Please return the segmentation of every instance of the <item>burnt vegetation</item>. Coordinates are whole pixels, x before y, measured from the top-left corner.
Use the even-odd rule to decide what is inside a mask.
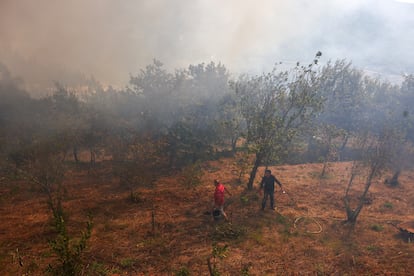
[[[285,266],[262,272],[253,259],[226,268],[223,262],[236,246],[247,240],[258,246],[264,246],[263,234],[270,227],[278,227],[279,242],[286,242],[300,235],[296,227],[308,220],[281,215],[274,220],[247,223],[239,218],[231,224],[207,227],[207,239],[200,231],[181,222],[177,224],[160,221],[162,216],[173,218],[175,214],[167,210],[171,204],[186,205],[190,202],[208,205],[199,194],[206,192],[204,173],[217,173],[221,169],[210,165],[212,161],[234,160],[235,170],[228,172],[234,176],[234,190],[240,191],[240,200],[232,198],[249,220],[257,220],[251,210],[259,200],[253,191],[258,180],[257,172],[264,167],[313,163],[323,165],[316,175],[321,183],[334,179],[346,183],[341,193],[329,198],[342,208],[343,221],[330,227],[346,227],[350,232],[345,231],[336,245],[326,237],[325,243],[335,247],[341,260],[334,266],[319,264],[309,268],[309,273],[325,274],[364,271],[356,258],[350,235],[356,231],[368,231],[354,228],[369,199],[371,185],[378,182],[390,189],[397,189],[413,183],[402,183],[398,177],[411,169],[414,135],[414,75],[405,75],[401,84],[393,84],[387,81],[370,77],[344,59],[320,65],[321,53],[309,64],[300,64],[288,70],[276,69],[258,76],[245,75],[234,78],[223,64],[203,63],[168,72],[160,61],[155,60],[130,79],[128,86],[122,89],[106,87],[92,80],[76,89],[57,83],[49,97],[34,98],[24,89],[23,82],[11,74],[5,66],[0,66],[0,202],[2,207],[13,205],[15,198],[28,194],[44,201],[50,216],[48,226],[42,228],[40,241],[50,245],[40,248],[41,260],[27,257],[29,264],[17,264],[8,257],[21,258],[23,244],[1,240],[0,272],[39,275],[47,272],[58,275],[107,275],[124,272],[187,275],[220,275],[220,271],[241,275],[253,275],[296,270]],[[112,205],[99,208],[79,199],[85,206],[78,212],[71,210],[66,203],[77,193],[71,181],[80,175],[91,183],[109,184],[109,193],[124,191],[130,196],[123,202],[110,202],[128,210],[133,205],[151,212],[149,225],[135,223],[134,229],[144,229],[144,239],[131,246],[147,257],[125,256],[119,260],[114,251],[111,258],[105,258],[98,245],[89,245],[97,242],[97,232],[117,232],[128,226],[114,225],[99,220],[100,216],[116,216]],[[175,236],[184,231],[207,246],[201,251],[200,262],[173,265]],[[163,178],[178,180],[172,184],[186,192],[170,195],[174,202],[160,202]],[[331,168],[340,162],[352,164],[341,180]],[[305,207],[295,203],[287,205],[303,211]],[[186,213],[190,220],[196,210],[188,209]],[[317,254],[316,249],[308,248],[308,254]],[[405,271],[387,267],[388,272]],[[386,212],[392,212],[395,208],[382,208]]]

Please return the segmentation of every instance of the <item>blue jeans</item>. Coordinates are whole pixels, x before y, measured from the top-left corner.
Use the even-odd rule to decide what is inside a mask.
[[[270,206],[273,210],[274,206],[274,191],[264,191],[264,194],[262,202],[262,209],[264,209],[266,205],[267,197],[270,197]]]

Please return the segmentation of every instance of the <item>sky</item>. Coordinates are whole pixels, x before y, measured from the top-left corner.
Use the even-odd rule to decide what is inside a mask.
[[[258,73],[270,70],[275,63],[294,64],[298,61],[310,62],[317,51],[323,52],[322,61],[348,59],[357,67],[381,74],[393,74],[414,73],[414,1],[397,0],[121,0],[0,0],[0,63],[4,64],[13,75],[21,77],[30,88],[38,89],[58,81],[64,83],[75,83],[85,77],[92,77],[105,84],[121,87],[127,84],[131,75],[135,75],[155,58],[163,62],[167,69],[185,68],[192,64],[207,63],[211,61],[223,63],[232,73]]]

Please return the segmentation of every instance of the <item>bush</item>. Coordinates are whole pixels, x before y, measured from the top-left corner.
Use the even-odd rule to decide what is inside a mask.
[[[188,268],[184,267],[182,267],[173,274],[176,276],[190,276],[190,272],[189,272]]]
[[[384,208],[389,209],[393,209],[393,204],[389,202],[385,202],[383,205]]]
[[[59,220],[55,218],[55,227],[58,231],[57,237],[53,241],[49,242],[52,249],[58,258],[58,265],[54,267],[49,264],[48,271],[53,275],[79,275],[82,268],[82,263],[81,256],[83,251],[86,247],[86,241],[90,238],[92,229],[92,224],[90,216],[87,223],[87,227],[86,231],[81,233],[81,238],[77,241],[69,237],[66,230],[66,225],[62,216]]]
[[[383,230],[383,226],[382,225],[374,224],[375,225],[371,225],[370,229],[377,232],[381,232]]]

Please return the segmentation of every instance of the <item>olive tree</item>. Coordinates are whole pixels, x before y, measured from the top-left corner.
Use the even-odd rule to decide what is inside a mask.
[[[245,121],[247,130],[247,143],[249,147],[255,155],[255,159],[248,183],[248,189],[252,189],[257,170],[259,166],[281,158],[286,152],[287,146],[292,140],[306,125],[311,119],[322,107],[322,99],[318,90],[321,76],[315,68],[321,55],[319,51],[313,62],[307,66],[297,66],[291,70],[284,71],[280,71],[276,68],[269,73],[258,76],[251,77],[245,75],[240,77],[233,85],[236,93],[239,99],[241,111]]]
[[[343,159],[343,152],[346,147],[349,140],[352,136],[352,133],[357,132],[359,128],[364,128],[365,116],[367,108],[367,99],[363,83],[364,79],[363,71],[352,66],[352,63],[344,60],[338,60],[333,63],[329,61],[321,71],[324,77],[321,82],[320,90],[324,98],[324,110],[317,119],[320,124],[335,126],[336,129],[341,130],[341,135],[342,144],[338,149],[338,158]]]
[[[355,144],[359,151],[360,155],[353,163],[348,183],[346,189],[344,199],[344,204],[347,216],[347,223],[355,224],[360,213],[366,201],[368,192],[375,178],[379,176],[388,168],[395,153],[395,150],[401,141],[401,134],[396,128],[384,127],[379,134],[367,131],[359,134],[355,142]],[[357,189],[353,189],[355,180],[356,180],[358,175],[364,179],[363,189],[359,191]]]
[[[25,178],[37,186],[47,197],[47,203],[53,215],[53,227],[56,232],[54,239],[49,242],[50,247],[57,258],[55,263],[48,266],[48,270],[53,275],[78,275],[84,267],[82,256],[88,240],[92,232],[92,221],[90,216],[87,222],[86,228],[77,239],[69,234],[68,227],[68,218],[63,206],[63,202],[66,192],[64,185],[64,181],[66,170],[65,158],[66,140],[64,137],[54,137],[49,139],[40,141],[36,141],[29,145],[20,153],[21,159],[16,168],[21,174]]]

